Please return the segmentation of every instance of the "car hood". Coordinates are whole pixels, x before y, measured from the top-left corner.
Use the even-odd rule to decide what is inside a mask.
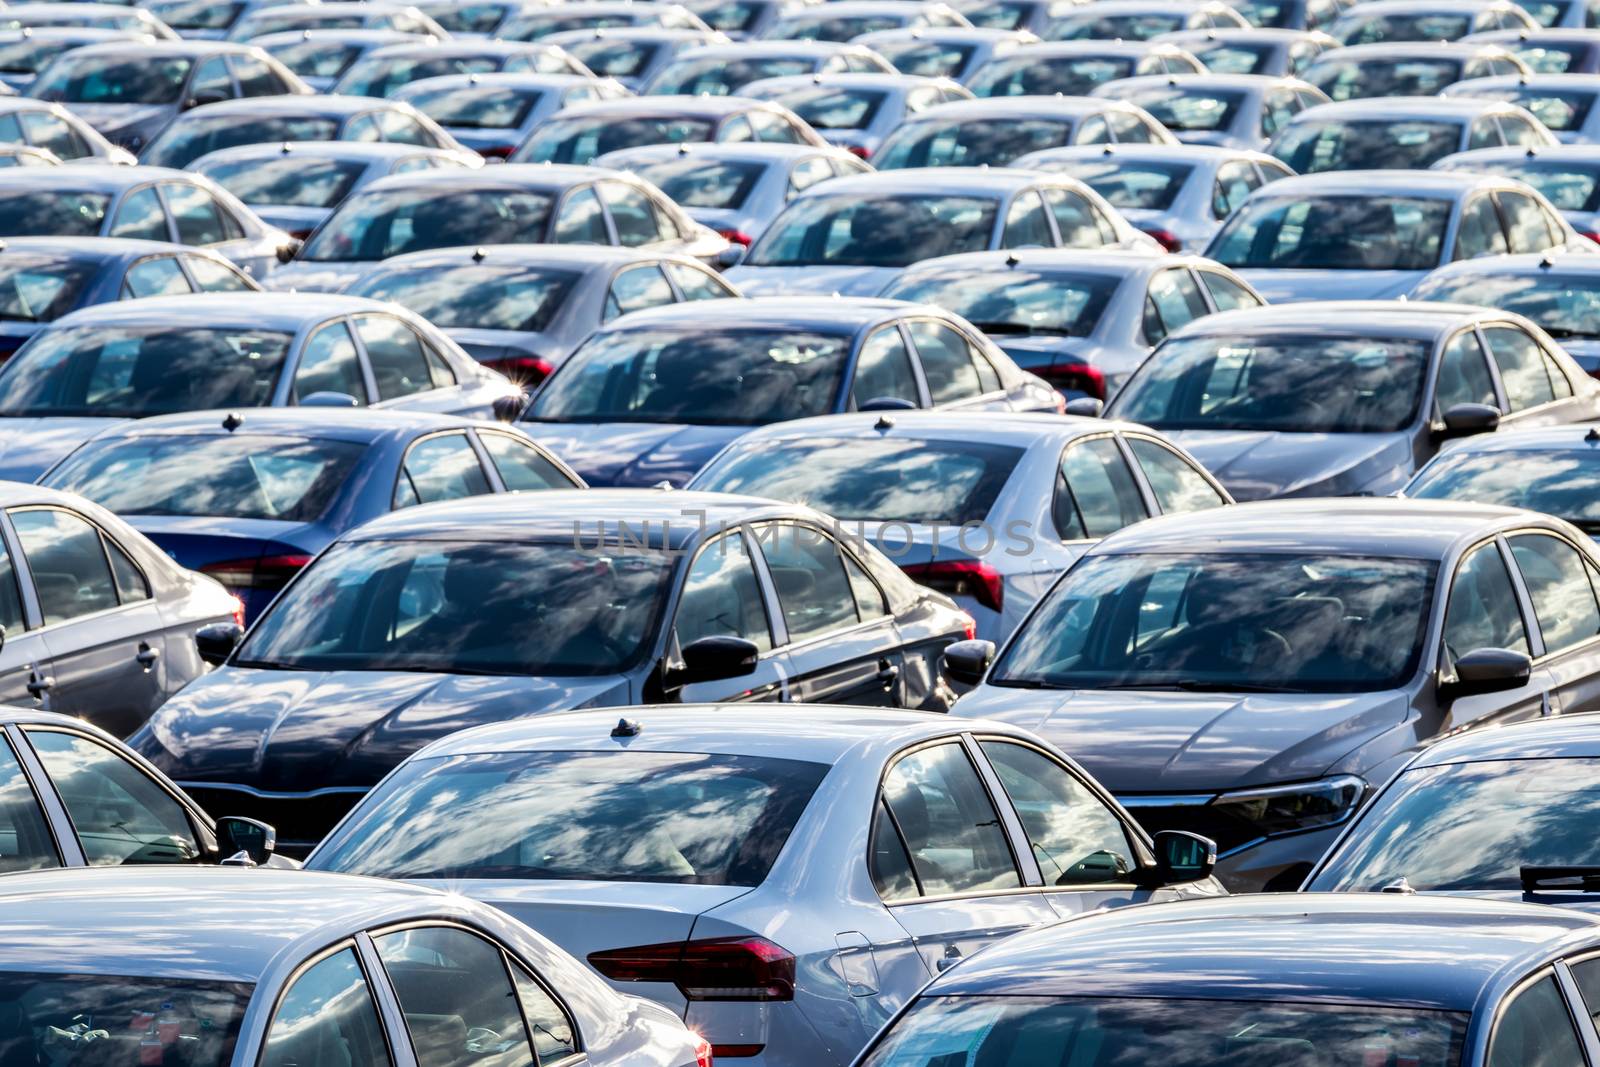
[[[1374,300],[1393,299],[1411,291],[1427,272],[1423,271],[1373,270],[1305,270],[1241,269],[1236,272],[1246,279],[1269,303],[1342,300]]]
[[[1281,496],[1332,496],[1391,491],[1390,480],[1404,481],[1413,471],[1414,457],[1406,434],[1340,434],[1181,430],[1166,433],[1190,452],[1241,502]]]
[[[270,272],[262,282],[265,288],[276,291],[339,292],[357,280],[370,264],[363,262],[341,262],[332,264],[316,262],[292,262]]]
[[[1000,719],[1032,729],[1063,747],[1113,793],[1204,793],[1321,778],[1345,755],[1404,720],[1408,707],[1403,693],[1392,691],[1344,695],[1189,693],[1154,690],[1029,690],[985,685],[958,701],[954,714]]]
[[[728,271],[726,277],[747,296],[762,296],[801,293],[825,295],[835,293],[847,296],[876,296],[901,273],[901,268],[886,267],[836,266],[774,267],[741,265]]]
[[[516,424],[574,468],[590,486],[652,486],[664,481],[682,487],[711,457],[750,428],[741,426],[707,426],[649,423],[544,423],[529,421]]]
[[[130,420],[109,418],[45,417],[0,419],[0,479],[31,482],[90,438],[112,425]]]
[[[313,787],[370,786],[406,757],[433,740],[468,727],[579,707],[629,703],[628,683],[624,677],[556,678],[452,675],[430,673],[278,670],[225,666],[199,678],[167,702],[128,742],[174,778],[187,781],[221,781],[272,792],[301,792]]]

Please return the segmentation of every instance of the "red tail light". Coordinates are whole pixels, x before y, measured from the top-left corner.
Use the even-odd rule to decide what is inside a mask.
[[[743,246],[748,247],[753,243],[753,238],[749,235],[735,229],[726,229],[717,231],[723,238],[729,241]]]
[[[1596,243],[1600,243],[1600,233],[1587,231],[1579,231],[1580,235]]]
[[[522,384],[537,384],[554,371],[554,365],[541,357],[516,356],[499,359],[483,361],[483,365],[497,371]]]
[[[976,637],[976,620],[967,614],[964,626],[964,638],[970,641]]]
[[[643,981],[672,983],[689,1001],[791,1001],[794,995],[795,958],[786,950],[763,937],[749,936],[678,942],[599,951],[588,955],[588,961],[604,976],[615,981]]]
[[[866,160],[870,159],[872,152],[870,148],[858,145],[845,146],[847,151],[861,159]]]
[[[980,604],[997,612],[1002,610],[1003,580],[998,571],[988,564],[975,560],[938,560],[925,563],[901,565],[906,574],[925,586],[952,596],[970,596]]]
[[[278,555],[213,563],[201,567],[200,571],[230,588],[242,588],[272,590],[280,589],[311,560],[310,555]]]
[[[713,1067],[714,1054],[711,1044],[702,1037],[697,1039],[695,1051],[696,1061],[696,1067]]]
[[[1169,230],[1155,228],[1144,231],[1147,235],[1155,239],[1166,251],[1175,253],[1182,251],[1182,242],[1180,238]]]
[[[232,613],[233,622],[243,630],[245,623],[245,607],[242,599],[236,595],[231,597],[233,606]]]
[[[1034,371],[1038,375],[1063,392],[1079,392],[1101,400],[1106,399],[1106,384],[1104,372],[1088,363],[1073,361],[1054,364]],[[1061,407],[1064,412],[1064,401]]]
[[[506,159],[515,151],[516,145],[497,145],[478,149],[479,154],[485,158]]]

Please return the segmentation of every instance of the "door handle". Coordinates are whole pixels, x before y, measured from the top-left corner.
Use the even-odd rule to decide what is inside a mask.
[[[941,958],[937,964],[937,971],[943,972],[961,961],[962,953],[958,946],[952,943],[947,945]]]
[[[36,699],[42,699],[44,694],[55,684],[52,676],[42,676],[35,672],[30,674],[29,680],[26,685],[27,691]]]
[[[151,669],[159,657],[159,650],[153,648],[146,642],[141,642],[135,657],[136,661],[147,671]]]

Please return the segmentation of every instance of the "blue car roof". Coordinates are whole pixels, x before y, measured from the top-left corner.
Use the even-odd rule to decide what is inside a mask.
[[[360,297],[321,293],[230,292],[167,296],[106,303],[80,309],[55,321],[49,328],[80,326],[182,327],[209,326],[294,332],[305,324],[344,314],[376,310],[396,311],[395,305]]]
[[[558,118],[631,117],[658,115],[665,116],[688,116],[704,118],[719,118],[757,108],[771,108],[770,102],[735,96],[646,95],[586,103],[564,108],[559,112]]]
[[[487,427],[494,425],[484,420],[428,412],[397,409],[341,409],[322,407],[268,407],[234,411],[199,411],[118,422],[97,434],[94,440],[171,435],[274,435],[369,443],[388,437],[457,427]],[[225,417],[243,419],[232,431],[223,425]]]
[[[161,39],[150,42],[124,38],[88,45],[73,51],[79,55],[128,55],[143,60],[154,60],[171,57],[197,57],[221,54],[239,54],[253,51],[253,45],[245,42],[185,39],[181,40]]]
[[[701,301],[659,306],[632,313],[606,326],[601,330],[659,328],[676,328],[706,330],[717,328],[736,329],[765,328],[804,330],[829,334],[851,334],[868,325],[897,317],[915,309],[933,311],[924,305],[876,298],[853,298],[806,296],[781,296],[717,301],[713,306]]]
[[[849,155],[844,149],[804,144],[761,142],[683,142],[678,144],[647,145],[613,151],[596,159],[596,165],[621,168],[630,165],[662,163],[686,156],[692,156],[709,159],[769,164],[819,156]]]

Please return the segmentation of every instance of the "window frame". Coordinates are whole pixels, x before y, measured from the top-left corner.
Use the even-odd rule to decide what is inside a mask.
[[[763,614],[767,625],[770,647],[765,650],[758,650],[757,662],[779,653],[788,643],[788,630],[781,614],[781,605],[776,604],[776,590],[767,571],[764,554],[759,561],[748,530],[741,524],[737,527],[718,533],[702,542],[688,559],[682,571],[682,578],[677,583],[669,614],[670,624],[665,627],[669,647],[681,655],[682,646],[678,637],[678,618],[683,606],[683,596],[690,574],[702,555],[730,537],[736,537],[740,539],[755,578]]]
[[[270,1009],[265,1013],[253,1060],[253,1067],[264,1067],[269,1036],[287,995],[304,975],[317,965],[347,949],[352,953],[362,974],[371,999],[385,1045],[390,1067],[416,1067],[416,1059],[407,1034],[407,1057],[396,1056],[396,1035],[391,1031],[396,1021],[403,1022],[396,995],[380,969],[375,976],[374,969],[381,968],[381,961],[365,930],[342,935],[329,944],[305,956],[283,979],[274,993]]]
[[[1162,449],[1197,473],[1222,499],[1221,507],[1232,506],[1232,495],[1205,467],[1170,441],[1164,439],[1149,431],[1114,431],[1113,435],[1133,473],[1151,518],[1183,512],[1169,513],[1163,507],[1153,485],[1129,442],[1133,440],[1142,441]]]
[[[446,427],[420,435],[409,442],[402,453],[390,488],[387,513],[392,513],[425,503],[406,470],[407,463],[414,450],[425,442],[450,435],[457,435],[463,438],[479,464],[479,468],[490,488],[489,494],[474,494],[480,496],[506,492],[503,482],[493,465],[492,457],[488,456],[466,424],[456,427]],[[400,506],[396,505],[397,493],[403,481],[408,486],[412,495],[416,497],[416,503]],[[460,499],[472,499],[471,495]]]
[[[27,632],[46,631],[52,628],[77,624],[85,620],[101,618],[130,607],[157,602],[156,587],[150,580],[148,572],[120,542],[115,542],[124,555],[128,557],[143,578],[150,595],[138,600],[124,602],[117,587],[115,571],[107,545],[110,536],[102,525],[84,513],[53,502],[17,504],[4,509],[4,525],[8,549],[19,590]],[[33,570],[13,521],[15,513],[38,511],[59,512],[81,521],[97,534],[101,551],[116,602],[113,606],[51,622],[47,622],[34,580]]]
[[[1498,531],[1469,544],[1458,554],[1450,571],[1448,583],[1436,585],[1434,596],[1437,602],[1438,620],[1432,640],[1438,645],[1433,654],[1431,671],[1435,685],[1453,679],[1455,673],[1445,661],[1446,652],[1445,632],[1449,622],[1449,603],[1466,560],[1480,549],[1493,544],[1510,581],[1516,601],[1516,606],[1528,643],[1530,660],[1537,665],[1544,655],[1543,635],[1536,625],[1529,625],[1533,618],[1531,601],[1505,539],[1509,531]]]
[[[1507,564],[1529,637],[1530,659],[1536,665],[1568,654],[1593,651],[1600,639],[1600,632],[1576,642],[1554,650],[1548,648],[1532,597],[1510,544],[1513,538],[1533,536],[1546,536],[1558,541],[1576,553],[1584,567],[1598,606],[1600,606],[1600,588],[1595,585],[1594,572],[1600,572],[1600,562],[1584,551],[1582,547],[1552,528],[1532,527],[1521,527],[1499,532],[1496,536],[1502,544],[1502,558]],[[1537,635],[1538,656],[1531,655]]]
[[[21,723],[8,721],[0,730],[0,741],[7,745],[21,770],[25,781],[46,825],[57,862],[57,869],[88,866],[87,859],[62,801],[25,732]],[[48,727],[71,733],[76,732],[65,724],[52,724]]]
[[[1096,543],[1104,538],[1088,536],[1088,525],[1062,468],[1069,452],[1076,448],[1097,440],[1110,438],[1140,496],[1146,512],[1144,519],[1137,519],[1118,529],[1124,529],[1139,522],[1163,514],[1153,491],[1135,457],[1116,431],[1110,429],[1073,436],[1065,442],[1055,457],[1052,490],[1046,509],[1057,542],[1066,545]],[[1081,538],[1066,538],[1056,523],[1056,505],[1063,489],[1085,535]]]
[[[837,550],[841,558],[841,571],[847,586],[853,588],[843,560],[848,554],[859,568],[876,583],[870,568],[849,552],[844,542],[827,529],[801,518],[780,517],[739,525],[745,535],[747,548],[756,561],[757,577],[762,590],[772,632],[774,652],[793,650],[882,624],[885,619],[892,621],[896,618],[895,604],[879,583],[878,587],[889,610],[884,614],[862,621],[852,594],[852,609],[856,614],[856,622],[795,640],[790,633],[783,611],[782,602],[768,566],[764,542],[761,531],[780,526],[804,527],[812,531]],[[673,601],[672,614],[675,619],[682,588],[681,579]]]
[[[1593,1030],[1593,1023],[1587,1023],[1587,1015],[1580,1017],[1574,1011],[1584,1007],[1575,987],[1575,981],[1565,966],[1566,960],[1558,958],[1544,962],[1532,971],[1519,978],[1502,992],[1482,1032],[1482,1064],[1489,1065],[1494,1042],[1509,1007],[1525,992],[1548,977],[1552,980],[1567,1012],[1573,1035],[1583,1056],[1588,1057],[1592,1048],[1586,1038]]]

